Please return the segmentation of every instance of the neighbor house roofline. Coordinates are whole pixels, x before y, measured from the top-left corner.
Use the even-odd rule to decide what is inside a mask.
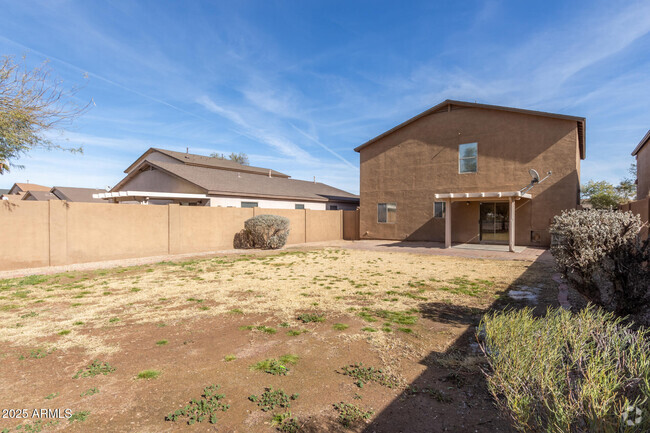
[[[166,169],[163,166],[151,161],[144,160],[114,187],[109,192],[119,192],[119,188],[136,175],[141,167],[148,166],[154,167],[159,170],[173,177],[189,183],[199,188],[209,195],[214,196],[242,197],[264,199],[287,200],[306,202],[350,201],[355,202],[359,199],[355,197],[349,197],[333,196],[322,194],[318,194],[323,198],[317,197],[308,197],[286,194],[251,193],[234,191],[209,190],[205,187]],[[306,182],[293,179],[286,179],[287,181],[296,182]]]
[[[636,156],[643,146],[649,141],[650,141],[650,130],[648,130],[648,131],[643,138],[639,143],[634,150],[631,155],[634,156]]]
[[[190,181],[175,174],[161,167],[150,161],[144,160],[133,169],[134,170],[126,171],[127,175],[114,186],[110,191],[113,192],[117,190],[125,183],[130,180],[138,174],[139,169],[145,166],[149,166],[154,167],[171,176],[189,183],[203,190],[207,193],[207,189],[202,186]],[[133,167],[135,163],[134,164],[129,168]],[[142,157],[138,159],[139,161]]]
[[[448,99],[425,111],[413,117],[357,147],[353,150],[359,152],[366,147],[421,118],[444,110],[451,111],[452,106],[472,108],[478,108],[511,112],[522,114],[546,117],[564,120],[576,121],[578,125],[578,134],[580,154],[580,159],[585,159],[586,155],[585,135],[586,125],[586,119],[583,117],[572,116],[531,110],[500,106],[467,102]]]
[[[280,172],[271,169],[259,167],[244,165],[227,160],[223,160],[223,164],[215,165],[214,162],[219,159],[200,155],[171,151],[165,149],[155,148],[150,148],[123,172],[128,173],[150,154],[156,152],[188,165],[210,168],[215,168],[228,171],[232,171],[262,175],[270,175],[276,177],[290,178],[290,176]],[[211,163],[206,163],[207,160]]]

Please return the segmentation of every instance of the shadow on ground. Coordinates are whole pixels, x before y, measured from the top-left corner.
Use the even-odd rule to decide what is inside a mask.
[[[480,311],[470,308],[442,303],[425,303],[420,306],[422,317],[438,323],[469,326],[467,330],[445,352],[432,352],[419,362],[427,367],[420,376],[368,425],[363,429],[363,433],[473,432],[484,433],[516,431],[509,420],[499,413],[487,388],[487,383],[481,370],[488,368],[478,347],[475,334],[482,315],[489,310],[500,310],[506,308],[521,308],[532,305],[523,301],[513,301],[504,292],[486,311]],[[545,285],[535,308],[535,314],[543,314],[549,306],[557,306],[557,289],[550,279],[553,264],[545,258],[540,257],[506,290],[515,289],[521,286]]]

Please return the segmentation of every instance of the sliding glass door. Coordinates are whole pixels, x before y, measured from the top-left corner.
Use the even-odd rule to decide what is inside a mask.
[[[480,203],[480,217],[479,221],[480,241],[488,243],[508,243],[509,237],[508,231],[509,217],[508,203],[502,202],[493,202],[489,203]]]

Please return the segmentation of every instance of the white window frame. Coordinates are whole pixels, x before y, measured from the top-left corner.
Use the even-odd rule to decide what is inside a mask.
[[[433,207],[433,217],[436,218],[445,218],[446,214],[446,202],[442,201],[435,201]],[[436,206],[437,204],[441,204],[442,205],[442,209],[441,216],[437,216],[436,211]]]
[[[478,142],[472,142],[470,143],[463,143],[459,144],[458,153],[458,170],[459,174],[471,174],[478,173]],[[465,146],[467,145],[475,145],[476,149],[476,156],[472,157],[461,157],[461,146]],[[466,160],[470,160],[474,158],[475,162],[476,170],[474,171],[461,171],[461,161]]]
[[[397,219],[397,203],[395,202],[384,202],[382,203],[378,203],[377,206],[377,222],[380,224],[395,224]],[[380,221],[380,206],[383,206],[382,205],[386,206],[385,214],[386,216],[386,221]],[[395,218],[394,217],[394,221],[387,221],[390,219],[388,218],[389,212],[389,205],[393,205]]]

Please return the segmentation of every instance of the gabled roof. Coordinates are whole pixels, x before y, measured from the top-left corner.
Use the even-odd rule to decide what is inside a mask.
[[[49,191],[50,187],[45,186],[36,184],[26,183],[15,183],[10,190],[10,194],[16,194],[20,192],[35,191]]]
[[[278,177],[271,177],[254,174],[159,161],[143,161],[141,165],[137,167],[111,190],[112,192],[119,191],[124,184],[146,166],[150,166],[191,183],[202,189],[209,195],[239,196],[278,199],[293,199],[309,201],[348,201],[357,202],[360,198],[355,195],[319,182],[314,182]]]
[[[179,152],[156,148],[150,148],[124,171],[128,174],[133,168],[138,165],[149,155],[154,152],[157,152],[172,158],[186,165],[213,168],[230,171],[237,171],[243,173],[248,173],[268,176],[269,172],[275,177],[280,177],[289,178],[290,176],[271,169],[251,166],[243,165],[226,159]]]
[[[30,200],[30,197],[33,197],[34,200],[38,201],[61,200],[57,196],[48,191],[30,190],[25,193],[22,197],[22,200]]]
[[[580,117],[530,110],[501,106],[475,103],[453,100],[448,99],[387,131],[361,145],[354,149],[357,153],[364,148],[423,117],[440,112],[451,111],[453,107],[457,107],[478,108],[503,111],[537,116],[576,121],[578,128],[578,134],[581,160],[585,158],[586,154],[585,136],[586,120],[584,117]]]
[[[650,141],[650,129],[639,143],[634,150],[631,155],[634,156],[638,155],[637,154],[645,144],[649,141]]]
[[[95,199],[91,196],[94,194],[107,192],[104,189],[80,188],[76,187],[53,187],[50,192],[60,199],[71,202],[83,202],[106,203],[106,201],[99,199]]]

